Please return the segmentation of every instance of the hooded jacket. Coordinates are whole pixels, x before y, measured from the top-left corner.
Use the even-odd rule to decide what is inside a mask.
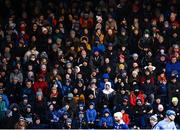
[[[3,102],[4,100],[7,108],[9,107],[9,101],[8,97],[4,94],[0,94],[2,96]]]
[[[103,93],[107,95],[112,94],[110,93],[114,92],[114,89],[112,89],[111,84],[111,82],[106,82],[104,86],[105,86],[103,90]],[[109,87],[109,89],[106,88],[106,85],[110,86]]]
[[[113,126],[113,119],[110,112],[108,108],[103,111],[103,115],[100,119],[99,124],[100,128],[104,128],[104,123],[106,123],[107,128],[112,128]],[[104,113],[109,113],[109,116],[107,117],[103,116],[106,114]]]
[[[136,104],[137,99],[139,99],[143,102],[141,103],[144,104],[144,99],[145,101],[143,92],[140,91],[137,96],[136,96],[134,92],[131,92],[130,97],[130,104],[133,106],[137,105]]]

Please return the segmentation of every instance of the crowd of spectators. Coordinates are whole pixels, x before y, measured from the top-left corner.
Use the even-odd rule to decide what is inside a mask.
[[[53,129],[60,128],[114,128],[114,123],[113,114],[117,112],[122,112],[123,120],[130,128],[151,128],[149,119],[152,115],[156,114],[158,122],[164,119],[166,110],[170,109],[176,112],[175,125],[180,126],[180,47],[180,9],[180,0],[0,0],[0,87],[0,128],[19,128],[17,129],[30,128],[34,129],[43,128],[49,128]]]

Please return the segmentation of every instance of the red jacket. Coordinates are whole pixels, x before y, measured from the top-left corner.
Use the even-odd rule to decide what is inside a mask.
[[[142,86],[143,86],[146,81],[147,77],[144,76],[140,78],[140,82]],[[154,77],[152,75],[150,79],[152,85],[153,84],[155,83]]]
[[[143,102],[141,103],[144,104],[144,99],[145,101],[144,96],[144,95],[142,91],[139,92],[138,96],[135,95],[133,91],[130,93],[130,104],[133,106],[137,105],[136,104],[137,99],[139,99]]]
[[[82,16],[80,19],[80,22],[81,28],[86,28],[91,29],[93,26],[93,19],[92,18],[88,18],[86,21]]]
[[[129,115],[125,113],[123,113],[123,117],[122,118],[125,123],[125,124],[129,125],[130,121]]]
[[[48,83],[45,81],[40,81],[42,82],[38,81],[34,83],[34,88],[35,94],[38,90],[38,88],[41,88],[44,96],[45,95],[47,94]]]

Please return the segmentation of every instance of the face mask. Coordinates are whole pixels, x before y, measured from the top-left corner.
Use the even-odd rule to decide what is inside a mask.
[[[145,38],[149,38],[149,34],[145,34],[145,36],[144,34]]]
[[[160,51],[161,54],[164,54],[164,50],[162,48]]]
[[[127,34],[124,32],[122,32],[122,35],[125,36]]]
[[[33,57],[29,60],[34,61],[35,61],[35,58]]]
[[[54,70],[53,73],[55,76],[57,73],[57,71]]]
[[[138,107],[139,106],[142,104],[139,100],[137,103]]]

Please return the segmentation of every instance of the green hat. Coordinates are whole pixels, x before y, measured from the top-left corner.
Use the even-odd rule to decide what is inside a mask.
[[[150,34],[150,33],[149,29],[145,29],[144,33],[146,34]]]

